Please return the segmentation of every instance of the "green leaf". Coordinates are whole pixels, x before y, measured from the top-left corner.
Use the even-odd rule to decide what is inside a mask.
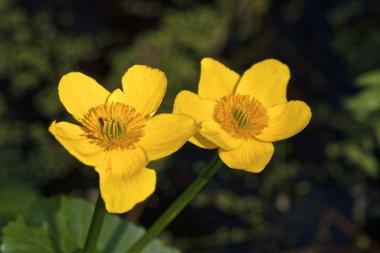
[[[74,252],[77,248],[82,247],[87,235],[88,227],[90,223],[93,210],[93,206],[89,203],[84,200],[80,199],[71,199],[63,197],[60,203],[61,205],[59,209],[56,214],[56,221],[57,229],[59,234],[60,242],[60,247],[63,252]]]
[[[47,252],[74,253],[80,252],[84,244],[94,208],[94,205],[82,199],[61,196],[48,199],[41,199],[37,201],[28,216],[19,217],[16,221],[10,222],[3,230],[3,243],[1,247],[4,253],[43,253]],[[145,233],[144,229],[130,223],[124,222],[117,216],[113,215],[106,215],[101,234],[98,243],[96,253],[119,253],[125,251]],[[155,252],[160,253],[177,253],[180,251],[168,247],[156,239],[146,247],[143,253]]]
[[[54,253],[52,243],[49,237],[49,230],[47,224],[45,224],[39,228],[29,227],[26,225],[24,218],[20,217],[15,221],[10,222],[3,230],[3,243],[1,247],[2,252],[11,253]]]
[[[36,192],[33,188],[21,185],[13,185],[7,184],[9,185],[0,185],[0,203],[7,203],[0,205],[0,227],[1,227],[11,220],[15,219],[19,214],[26,214],[30,208],[32,204],[37,198],[38,194]]]

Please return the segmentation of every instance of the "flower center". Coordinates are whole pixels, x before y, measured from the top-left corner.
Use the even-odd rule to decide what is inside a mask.
[[[219,123],[220,126],[232,136],[238,138],[252,138],[255,136],[260,134],[264,128],[268,126],[269,117],[265,108],[258,100],[247,95],[231,94],[220,99],[215,107],[213,116],[215,121]]]
[[[84,127],[86,132],[86,137],[90,139],[94,143],[107,150],[122,148],[120,149],[133,147],[135,143],[137,143],[144,134],[143,130],[145,121],[143,117],[132,107],[121,103],[107,103],[91,108],[83,117],[80,121]]]

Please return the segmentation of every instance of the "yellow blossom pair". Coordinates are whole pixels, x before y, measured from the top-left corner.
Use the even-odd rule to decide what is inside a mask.
[[[286,101],[286,88],[290,75],[287,66],[275,60],[267,60],[254,65],[241,76],[213,59],[206,58],[201,61],[201,74],[198,95],[187,91],[180,92],[176,98],[174,106],[174,114],[162,114],[153,116],[161,102],[166,90],[167,81],[165,76],[161,71],[144,66],[136,65],[130,68],[122,78],[123,91],[118,89],[110,93],[90,77],[80,73],[73,72],[63,76],[59,84],[59,92],[60,100],[81,126],[65,122],[52,123],[49,130],[70,153],[86,165],[93,166],[99,174],[101,195],[109,212],[120,213],[128,211],[136,204],[146,199],[155,189],[156,175],[153,170],[146,168],[148,162],[169,155],[177,150],[188,140],[199,147],[210,149],[219,147],[219,155],[226,165],[232,168],[256,172],[261,171],[269,161],[274,151],[272,142],[290,137],[303,129],[309,122],[311,115],[309,107],[301,101]]]

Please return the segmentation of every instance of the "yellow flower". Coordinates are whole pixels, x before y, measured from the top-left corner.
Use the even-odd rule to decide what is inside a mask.
[[[211,149],[219,147],[219,155],[225,164],[231,168],[246,170],[252,172],[261,172],[273,156],[274,149],[272,142],[288,138],[296,134],[306,127],[310,120],[311,116],[310,108],[302,101],[287,101],[286,90],[290,74],[288,67],[279,61],[272,59],[265,60],[254,65],[241,76],[217,61],[210,58],[206,58],[201,61],[201,71],[198,89],[198,95],[188,91],[182,91],[177,95],[174,106],[174,113],[189,115],[195,119],[200,126],[199,130],[189,141],[202,148]]]
[[[63,76],[60,81],[58,89],[60,99],[67,110],[82,126],[77,125],[66,122],[52,123],[49,130],[62,145],[74,156],[86,165],[94,167],[99,174],[101,195],[109,212],[122,213],[131,209],[138,203],[144,200],[154,192],[156,181],[156,171],[146,168],[147,162],[164,157],[178,150],[193,134],[197,129],[197,123],[191,118],[184,115],[162,114],[153,117],[166,91],[167,81],[163,72],[146,66],[136,65],[128,70],[122,78],[123,90],[117,89],[111,93],[104,88],[93,79],[79,72],[72,72]]]

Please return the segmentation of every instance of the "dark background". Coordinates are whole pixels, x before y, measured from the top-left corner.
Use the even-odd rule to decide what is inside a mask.
[[[70,0],[52,1],[0,0],[0,227],[17,215],[17,211],[39,196],[51,196],[62,193],[93,199],[98,187],[97,176],[93,169],[82,165],[67,153],[46,130],[53,119],[73,121],[58,100],[57,87],[60,77],[70,71],[80,71],[94,78],[110,90],[120,86],[123,73],[134,64],[146,64],[163,70],[168,78],[168,91],[159,112],[171,112],[175,95],[182,89],[197,91],[200,60],[204,57],[214,57],[241,74],[254,63],[267,58],[278,58],[290,67],[292,75],[288,90],[288,98],[302,100],[312,107],[313,117],[308,127],[295,137],[275,144],[275,157],[261,174],[255,174],[224,168],[212,179],[198,197],[173,222],[161,238],[185,252],[379,252],[380,201],[379,182],[380,113],[380,72],[372,72],[380,67],[380,2],[375,0],[320,1],[314,0],[271,1],[255,0],[187,1],[183,0],[109,1]],[[158,171],[157,192],[144,202],[122,218],[148,227],[192,181],[198,172],[214,156],[214,151],[199,149],[187,143],[183,149],[168,158],[153,163],[149,166]]]

